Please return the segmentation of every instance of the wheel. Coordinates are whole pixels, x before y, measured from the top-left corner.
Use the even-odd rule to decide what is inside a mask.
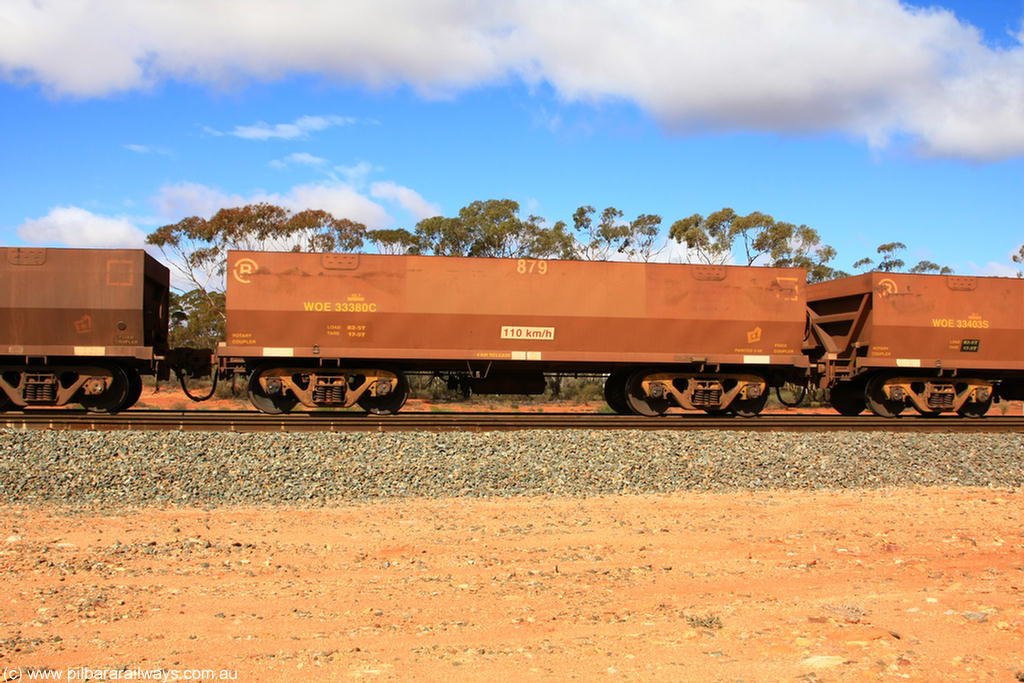
[[[124,402],[119,410],[127,410],[136,404],[141,396],[143,385],[142,377],[136,369],[132,368],[126,371],[129,385],[129,390]]]
[[[736,399],[729,405],[729,410],[738,416],[743,417],[755,417],[762,411],[766,404],[769,395],[767,389],[758,398],[744,399]]]
[[[396,371],[397,384],[394,389],[385,396],[375,397],[366,393],[357,400],[358,405],[369,413],[374,414],[395,414],[404,406],[409,394],[409,384],[404,374]]]
[[[633,413],[640,415],[652,417],[659,416],[665,413],[670,405],[667,398],[656,398],[645,395],[642,385],[643,380],[649,373],[645,371],[636,371],[630,375],[627,381],[625,396],[627,404]]]
[[[622,414],[633,414],[626,397],[626,386],[629,376],[629,371],[620,369],[612,372],[607,379],[604,385],[604,396],[607,403],[615,413]]]
[[[0,387],[0,412],[4,412],[12,407],[14,403],[3,389]],[[8,381],[13,380],[12,384],[17,384],[17,379],[11,376],[7,381],[0,377],[0,380],[7,382]]]
[[[848,382],[840,382],[830,387],[830,396],[829,400],[832,407],[840,414],[846,416],[854,416],[858,415],[864,411],[865,407],[864,389],[860,385]]]
[[[882,374],[871,379],[868,383],[865,392],[865,398],[867,405],[877,416],[884,417],[898,417],[905,407],[904,401],[898,401],[886,398],[883,389],[885,378]]]
[[[970,401],[963,404],[957,411],[959,415],[969,418],[980,418],[984,416],[991,407],[993,400],[991,396],[987,401]]]
[[[809,390],[808,384],[798,385],[787,381],[784,385],[774,387],[776,395],[779,402],[784,406],[790,408],[796,408],[806,400]],[[782,393],[783,389],[793,393],[793,395],[800,397],[790,402],[783,398]]]
[[[113,365],[106,369],[111,373],[111,382],[104,393],[97,395],[82,395],[78,401],[89,411],[114,414],[121,410],[129,396],[131,389],[128,373],[119,365]]]
[[[282,394],[276,395],[267,394],[258,381],[265,370],[257,369],[251,373],[248,385],[248,397],[253,406],[262,412],[268,414],[278,414],[290,412],[299,401],[295,396]]]

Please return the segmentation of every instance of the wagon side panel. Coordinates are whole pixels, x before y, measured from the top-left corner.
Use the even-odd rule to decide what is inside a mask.
[[[315,355],[360,358],[526,361],[595,364],[619,362],[658,363],[799,363],[805,324],[805,294],[802,269],[710,268],[684,265],[363,255],[267,254],[234,251],[229,257],[228,317],[228,353],[247,355]]]
[[[0,250],[0,352],[12,356],[127,356],[145,358],[152,356],[154,346],[162,346],[166,340],[168,270],[140,250],[93,250],[7,247]]]

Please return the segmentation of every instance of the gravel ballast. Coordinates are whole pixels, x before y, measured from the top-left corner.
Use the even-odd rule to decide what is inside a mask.
[[[838,489],[904,486],[968,486],[1018,488],[1024,481],[1024,434],[903,434],[870,432],[776,433],[714,431],[532,431],[468,433],[241,433],[30,431],[0,430],[0,487],[7,505],[109,506],[194,505],[324,505],[336,501],[415,497],[427,498],[544,495],[578,497],[593,495],[772,489]]]

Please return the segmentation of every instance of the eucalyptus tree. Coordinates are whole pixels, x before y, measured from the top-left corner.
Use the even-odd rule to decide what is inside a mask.
[[[777,221],[770,215],[760,212],[741,215],[727,207],[706,216],[696,214],[674,222],[669,231],[669,237],[686,246],[688,260],[711,265],[737,262],[743,265],[764,265],[776,267],[800,267],[808,270],[808,279],[813,282],[838,277],[845,274],[827,265],[836,257],[835,249],[822,243],[819,233],[809,226]]]
[[[194,216],[160,227],[147,236],[146,243],[158,247],[170,265],[186,284],[175,287],[183,293],[171,293],[171,340],[180,346],[216,347],[215,341],[223,338],[225,316],[225,278],[228,250],[329,252],[355,250],[363,245],[366,229],[364,225],[344,218],[337,218],[323,210],[306,210],[295,213],[285,208],[265,202],[238,207],[221,209],[209,219]]]

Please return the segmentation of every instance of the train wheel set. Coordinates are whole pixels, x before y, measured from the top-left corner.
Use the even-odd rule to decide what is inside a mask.
[[[266,414],[283,414],[302,406],[309,408],[350,408],[356,406],[374,415],[398,414],[410,394],[410,385],[404,371],[367,368],[327,372],[314,368],[265,366],[257,367],[248,377],[247,396],[254,408]],[[675,407],[714,415],[733,414],[742,417],[756,417],[764,408],[769,397],[766,379],[753,376],[719,378],[682,376],[661,370],[621,368],[611,372],[604,381],[604,398],[615,413],[627,415],[662,416]],[[0,411],[78,404],[91,412],[116,413],[132,407],[140,398],[144,381],[137,368],[110,362],[102,366],[63,365],[22,368],[0,367]],[[881,417],[898,417],[909,409],[927,418],[952,413],[969,418],[983,417],[998,398],[997,389],[990,380],[963,378],[953,381],[918,376],[910,377],[881,373],[864,380],[838,382],[830,388],[828,402],[840,415],[855,416],[867,411]]]
[[[747,417],[760,413],[768,400],[768,383],[764,377],[749,374],[699,375],[662,369],[619,368],[609,374],[604,385],[604,396],[610,407],[617,413],[650,416],[660,416],[675,407],[715,414],[731,413]]]
[[[253,406],[262,412],[270,414],[288,413],[300,405],[310,408],[350,408],[356,405],[373,414],[394,414],[400,410],[409,396],[410,387],[406,374],[402,370],[369,368],[325,371],[317,368],[259,366],[249,373],[248,396]],[[759,376],[691,377],[661,370],[621,368],[611,372],[604,382],[604,396],[615,413],[655,417],[665,414],[670,408],[679,407],[715,414],[731,413],[748,418],[760,413],[768,400],[767,381]],[[517,385],[515,375],[506,375],[506,394],[534,394],[533,374]],[[447,380],[450,386],[473,385],[471,377],[451,375]]]
[[[770,395],[765,380],[749,377],[741,381],[706,378],[683,379],[671,378],[672,373],[625,369],[612,372],[604,381],[604,397],[610,408],[617,414],[658,417],[675,408],[715,415],[731,414],[740,417],[755,417],[765,409]],[[349,408],[357,406],[372,414],[394,414],[400,411],[409,395],[409,382],[402,371],[355,371],[350,374],[325,375],[297,368],[258,370],[249,377],[248,396],[254,408],[268,414],[287,413],[301,405],[307,408]],[[990,381],[968,380],[949,384],[923,378],[890,378],[877,376],[868,381],[846,382],[833,385],[827,401],[840,415],[854,416],[869,412],[880,417],[895,418],[910,410],[926,417],[954,414],[969,418],[984,417],[997,397]],[[329,385],[331,393],[309,390],[310,385]],[[918,390],[913,392],[903,391],[901,386],[907,383]],[[947,388],[954,393],[952,402],[947,400]],[[724,385],[732,387],[727,391],[712,387]],[[301,398],[294,393],[293,386],[301,393]],[[692,389],[687,386],[691,381],[697,386]],[[926,386],[930,392],[925,400]]]
[[[401,409],[409,395],[409,383],[401,371],[365,368],[346,371],[296,367],[275,367],[267,365],[255,368],[249,375],[248,396],[252,405],[262,412],[270,414],[288,413],[300,403],[309,408],[331,407],[348,408],[357,405],[372,414],[394,414]]]
[[[909,409],[925,417],[933,417],[945,414],[955,414],[970,418],[983,417],[997,399],[997,389],[991,380],[972,378],[943,379],[939,377],[901,376],[888,373],[876,373],[867,378],[837,383],[830,388],[829,403],[842,415],[855,416],[867,410],[880,417],[897,417]]]

